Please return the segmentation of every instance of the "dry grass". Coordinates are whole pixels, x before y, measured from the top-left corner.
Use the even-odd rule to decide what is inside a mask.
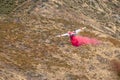
[[[114,75],[112,71],[109,70],[109,62],[110,60],[115,58],[119,58],[119,50],[120,44],[119,40],[118,40],[114,38],[104,36],[104,38],[100,37],[101,38],[98,37],[99,33],[100,35],[105,33],[106,34],[111,35],[111,34],[117,38],[120,35],[116,36],[108,30],[104,30],[103,26],[104,27],[109,27],[107,24],[111,23],[115,25],[120,25],[116,23],[117,19],[115,21],[112,16],[112,12],[111,9],[116,8],[120,4],[116,4],[119,2],[106,2],[104,3],[103,1],[99,0],[96,1],[92,0],[87,1],[87,0],[83,1],[73,0],[59,0],[61,1],[50,0],[46,2],[43,0],[39,0],[30,1],[32,0],[27,0],[28,2],[29,3],[26,2],[14,9],[13,11],[17,11],[13,14],[15,15],[9,14],[9,19],[5,19],[6,22],[0,21],[0,69],[6,69],[6,72],[10,72],[13,71],[18,72],[14,74],[16,74],[20,73],[25,76],[26,76],[26,80],[28,79],[41,80],[45,80],[41,77],[45,76],[49,80],[65,79],[94,80],[92,79],[99,80],[103,79],[105,80],[110,79],[108,80],[113,80],[117,79],[116,74]],[[75,30],[80,28],[82,27],[87,27],[87,29],[79,34],[80,35],[100,39],[103,43],[103,44],[98,45],[94,46],[90,45],[77,47],[73,47],[69,41],[69,37],[64,37],[58,38],[54,37],[59,34],[65,33],[70,30],[70,31]],[[119,74],[119,62],[113,59],[112,64],[113,68],[116,73]],[[92,32],[94,31],[92,30],[99,31],[98,35]],[[23,25],[14,22],[20,22],[25,25]],[[117,13],[117,11],[113,11],[113,13]],[[23,0],[22,0],[20,4],[25,1]],[[9,75],[5,73],[4,75]],[[112,5],[110,4],[113,3]],[[111,28],[112,30],[112,25]],[[5,72],[0,72],[3,73]]]
[[[70,22],[63,19],[50,19],[42,17],[42,19],[46,20],[49,22],[47,23],[42,22],[41,24],[42,25],[38,27],[32,26],[25,26],[18,24],[10,22],[0,22],[1,23],[0,26],[1,30],[0,33],[0,37],[3,39],[0,39],[0,52],[1,50],[0,57],[0,62],[2,62],[6,65],[10,65],[14,67],[7,67],[10,68],[16,67],[17,68],[13,70],[19,69],[21,72],[25,73],[31,71],[35,72],[38,71],[42,72],[43,71],[44,73],[47,72],[49,76],[50,73],[56,74],[56,73],[61,71],[64,72],[65,75],[67,71],[69,73],[73,72],[72,73],[74,79],[79,78],[78,76],[81,74],[85,73],[87,66],[88,68],[87,64],[89,63],[89,59],[92,64],[92,59],[96,56],[97,50],[99,55],[101,52],[102,54],[102,49],[104,49],[104,46],[97,48],[97,46],[89,46],[91,45],[86,46],[82,46],[77,48],[72,46],[68,40],[70,38],[66,37],[58,38],[55,37],[56,35],[67,32],[67,29],[70,27],[66,27],[63,29],[64,26],[61,27],[60,25],[56,26],[59,22],[63,24],[75,25],[69,30],[73,31],[75,27],[77,29],[83,26],[88,26],[86,25],[75,23],[70,21]],[[91,37],[96,37],[98,36],[89,31],[83,31],[85,32],[81,32],[80,35]],[[54,21],[57,24],[53,24],[50,22]],[[48,24],[52,24],[53,25],[48,26]],[[46,24],[46,26],[42,26],[45,24]],[[85,77],[87,80],[86,74]],[[104,57],[100,58],[103,59]],[[77,71],[77,75],[76,73]]]
[[[120,61],[119,60],[113,59],[112,61],[111,59],[111,64],[113,69],[118,76],[120,77]]]

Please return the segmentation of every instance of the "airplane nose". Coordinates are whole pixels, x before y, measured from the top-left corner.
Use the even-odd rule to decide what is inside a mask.
[[[69,35],[74,35],[76,33],[74,32],[68,32]]]

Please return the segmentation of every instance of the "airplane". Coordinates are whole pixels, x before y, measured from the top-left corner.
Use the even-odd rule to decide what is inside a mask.
[[[69,36],[70,37],[70,41],[73,46],[78,47],[83,45],[87,45],[90,44],[95,45],[100,43],[100,41],[96,39],[87,37],[79,36],[77,34],[85,29],[86,29],[86,27],[82,27],[84,28],[78,29],[77,30],[70,32],[69,30],[67,33],[55,36],[58,37]]]

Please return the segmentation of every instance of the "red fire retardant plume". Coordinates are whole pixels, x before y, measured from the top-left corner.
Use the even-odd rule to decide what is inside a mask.
[[[72,44],[72,45],[77,47],[83,45],[89,45],[87,44],[95,45],[100,43],[101,42],[96,39],[85,37],[81,36],[77,36],[75,35],[71,32],[69,33],[70,37],[70,40]]]

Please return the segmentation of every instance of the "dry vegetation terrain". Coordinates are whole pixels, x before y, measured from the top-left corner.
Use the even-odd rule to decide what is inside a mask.
[[[11,0],[3,0],[0,4],[0,19],[0,80],[120,80],[120,0],[15,0],[17,1]],[[102,43],[98,45],[86,45],[78,47],[72,46],[69,40],[69,37],[63,37],[59,38],[54,36],[67,32],[78,29],[83,27],[87,27],[88,28],[81,32],[77,35],[85,36],[93,38],[97,38],[97,39],[102,41]]]

